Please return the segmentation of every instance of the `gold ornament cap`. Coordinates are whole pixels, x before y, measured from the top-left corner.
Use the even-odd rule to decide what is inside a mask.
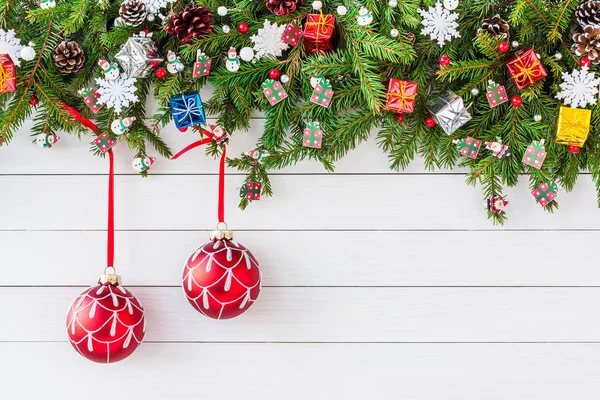
[[[227,224],[224,222],[219,222],[217,226],[217,229],[213,230],[210,234],[210,240],[214,241],[217,240],[224,240],[222,239],[233,240],[234,235],[232,231],[227,229]],[[224,225],[224,229],[221,229],[221,225]]]
[[[98,283],[100,284],[121,285],[122,283],[122,279],[121,275],[116,274],[116,270],[114,267],[110,266],[111,267],[106,267],[103,274],[98,277]],[[113,273],[109,273],[109,271],[111,272]]]

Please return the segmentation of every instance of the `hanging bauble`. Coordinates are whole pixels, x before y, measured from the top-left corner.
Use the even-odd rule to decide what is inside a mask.
[[[210,235],[211,241],[199,247],[189,258],[184,266],[182,286],[187,299],[196,310],[209,317],[216,319],[227,319],[235,317],[245,312],[254,302],[258,297],[261,286],[261,275],[258,263],[250,251],[233,239],[233,232],[226,230],[215,230]]]
[[[243,34],[247,33],[249,29],[249,25],[246,23],[240,23],[237,28],[239,32]]]
[[[439,60],[439,62],[440,66],[445,67],[450,65],[451,61],[450,57],[445,55],[442,55]]]
[[[31,61],[35,59],[36,55],[34,47],[33,48],[34,45],[31,41],[28,46],[23,47],[20,54],[23,59],[27,61]]]
[[[139,300],[130,292],[121,285],[121,277],[113,273],[103,275],[98,279],[98,284],[87,289],[76,298],[69,309],[66,324],[69,340],[73,347],[83,356],[92,361],[100,363],[113,363],[124,359],[131,355],[141,343],[145,335],[145,322],[144,309]]]
[[[503,41],[498,44],[498,49],[501,53],[505,53],[509,51],[510,47],[509,43],[505,41]]]
[[[254,51],[252,48],[248,47],[243,47],[240,51],[239,55],[242,60],[245,61],[249,62],[253,60],[254,56]]]

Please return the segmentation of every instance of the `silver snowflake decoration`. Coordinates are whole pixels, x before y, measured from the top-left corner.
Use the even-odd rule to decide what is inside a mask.
[[[574,70],[570,73],[565,71],[562,75],[563,81],[560,85],[561,91],[556,94],[557,99],[563,100],[564,104],[582,108],[586,107],[589,104],[596,104],[598,97],[598,88],[600,84],[600,78],[596,77],[594,72],[590,72],[587,67],[583,66],[580,70]]]
[[[440,2],[437,2],[435,7],[429,7],[427,11],[422,9],[417,10],[423,19],[422,21],[423,27],[421,34],[430,36],[431,40],[437,40],[440,47],[454,38],[460,37],[460,34],[457,29],[459,25],[457,21],[459,15],[444,8]]]
[[[132,103],[138,102],[138,98],[135,93],[136,89],[135,84],[137,79],[133,78],[129,78],[121,74],[117,80],[107,80],[103,78],[96,78],[96,82],[100,87],[96,90],[101,96],[97,99],[99,103],[103,103],[110,107],[114,108],[116,113],[120,113]]]
[[[0,54],[8,54],[15,65],[16,66],[20,66],[21,50],[24,46],[21,45],[21,39],[15,37],[15,30],[4,31],[3,29],[0,29]]]
[[[283,51],[288,49],[289,45],[282,40],[282,36],[286,28],[285,24],[280,26],[267,20],[265,20],[263,27],[259,29],[257,35],[253,35],[250,39],[254,44],[255,58],[258,59],[264,56],[269,55],[276,57],[281,56]]]

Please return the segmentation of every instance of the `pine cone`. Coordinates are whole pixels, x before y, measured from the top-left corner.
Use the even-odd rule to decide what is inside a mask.
[[[286,16],[293,12],[298,8],[302,6],[302,0],[265,0],[265,4],[267,9],[273,14],[277,16]]]
[[[85,59],[83,51],[78,43],[74,41],[62,41],[56,48],[52,56],[55,64],[61,73],[65,74],[76,73],[83,67]]]
[[[590,26],[585,27],[583,33],[578,33],[573,36],[574,43],[572,46],[572,50],[579,56],[587,56],[593,64],[600,64],[600,27]]]
[[[492,16],[494,17],[484,19],[482,26],[482,30],[496,37],[503,36],[507,38],[509,37],[509,31],[510,27],[507,21],[503,20],[499,15]]]
[[[182,12],[176,14],[171,17],[171,21],[165,28],[166,31],[174,35],[183,43],[187,43],[193,38],[199,38],[213,32],[214,28],[212,24],[213,16],[208,10],[202,7],[196,7],[194,8],[187,8]]]
[[[590,0],[583,3],[579,5],[575,12],[576,17],[579,24],[584,28],[589,25],[600,26],[600,1],[594,1]]]
[[[147,12],[145,3],[139,0],[127,0],[123,2],[120,8],[119,14],[124,23],[130,26],[138,26],[142,24],[146,18]]]

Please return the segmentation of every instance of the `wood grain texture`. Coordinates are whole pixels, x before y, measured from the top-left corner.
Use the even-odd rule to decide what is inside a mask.
[[[594,261],[599,233],[595,231],[356,231],[239,231],[235,236],[259,258],[265,286],[600,286],[600,269]],[[15,265],[5,265],[5,273],[0,274],[0,285],[88,285],[95,274],[103,268],[104,254],[99,248],[106,242],[106,233],[102,231],[0,231],[3,259],[12,261]],[[178,286],[180,282],[183,262],[191,252],[208,238],[205,232],[183,231],[118,231],[116,235],[116,265],[125,277],[128,285]],[[545,251],[550,243],[553,250]]]
[[[132,290],[147,309],[147,341],[238,342],[589,342],[600,341],[600,314],[590,311],[590,304],[600,304],[600,288],[267,288],[263,288],[258,300],[248,312],[233,320],[215,321],[200,315],[189,305],[179,287],[139,287]],[[84,288],[0,288],[0,304],[12,304],[0,309],[0,320],[5,321],[0,332],[0,341],[65,341],[65,309]]]
[[[15,394],[11,397],[20,400],[39,399],[42,392],[49,399],[79,400],[84,392],[86,400],[106,400],[106,386],[112,388],[113,398],[170,400],[207,398],[213,400],[250,399],[277,400],[375,399],[430,400],[435,399],[454,400],[477,399],[494,400],[523,399],[534,400],[561,399],[594,400],[600,395],[600,381],[596,378],[600,366],[600,344],[562,344],[284,344],[145,344],[128,360],[109,366],[89,363],[73,351],[67,343],[0,343],[0,351],[7,362],[0,363],[4,394]]]
[[[422,175],[338,175],[288,175],[272,177],[278,194],[275,198],[263,198],[244,211],[238,210],[238,189],[243,183],[243,176],[229,176],[226,180],[226,219],[232,229],[290,230],[356,229],[425,229],[429,230],[452,229],[494,229],[477,190],[464,186],[462,176]],[[45,176],[0,176],[0,194],[2,230],[106,229],[106,176],[55,176],[50,179]],[[141,179],[136,176],[119,176],[115,177],[116,193],[116,228],[124,230],[186,229],[209,230],[216,226],[217,176],[192,176],[170,175]],[[506,191],[512,202],[509,211],[510,219],[504,229],[597,229],[600,225],[600,211],[597,207],[595,187],[590,177],[581,177],[574,193],[559,193],[560,211],[549,215],[534,200],[525,182]]]

